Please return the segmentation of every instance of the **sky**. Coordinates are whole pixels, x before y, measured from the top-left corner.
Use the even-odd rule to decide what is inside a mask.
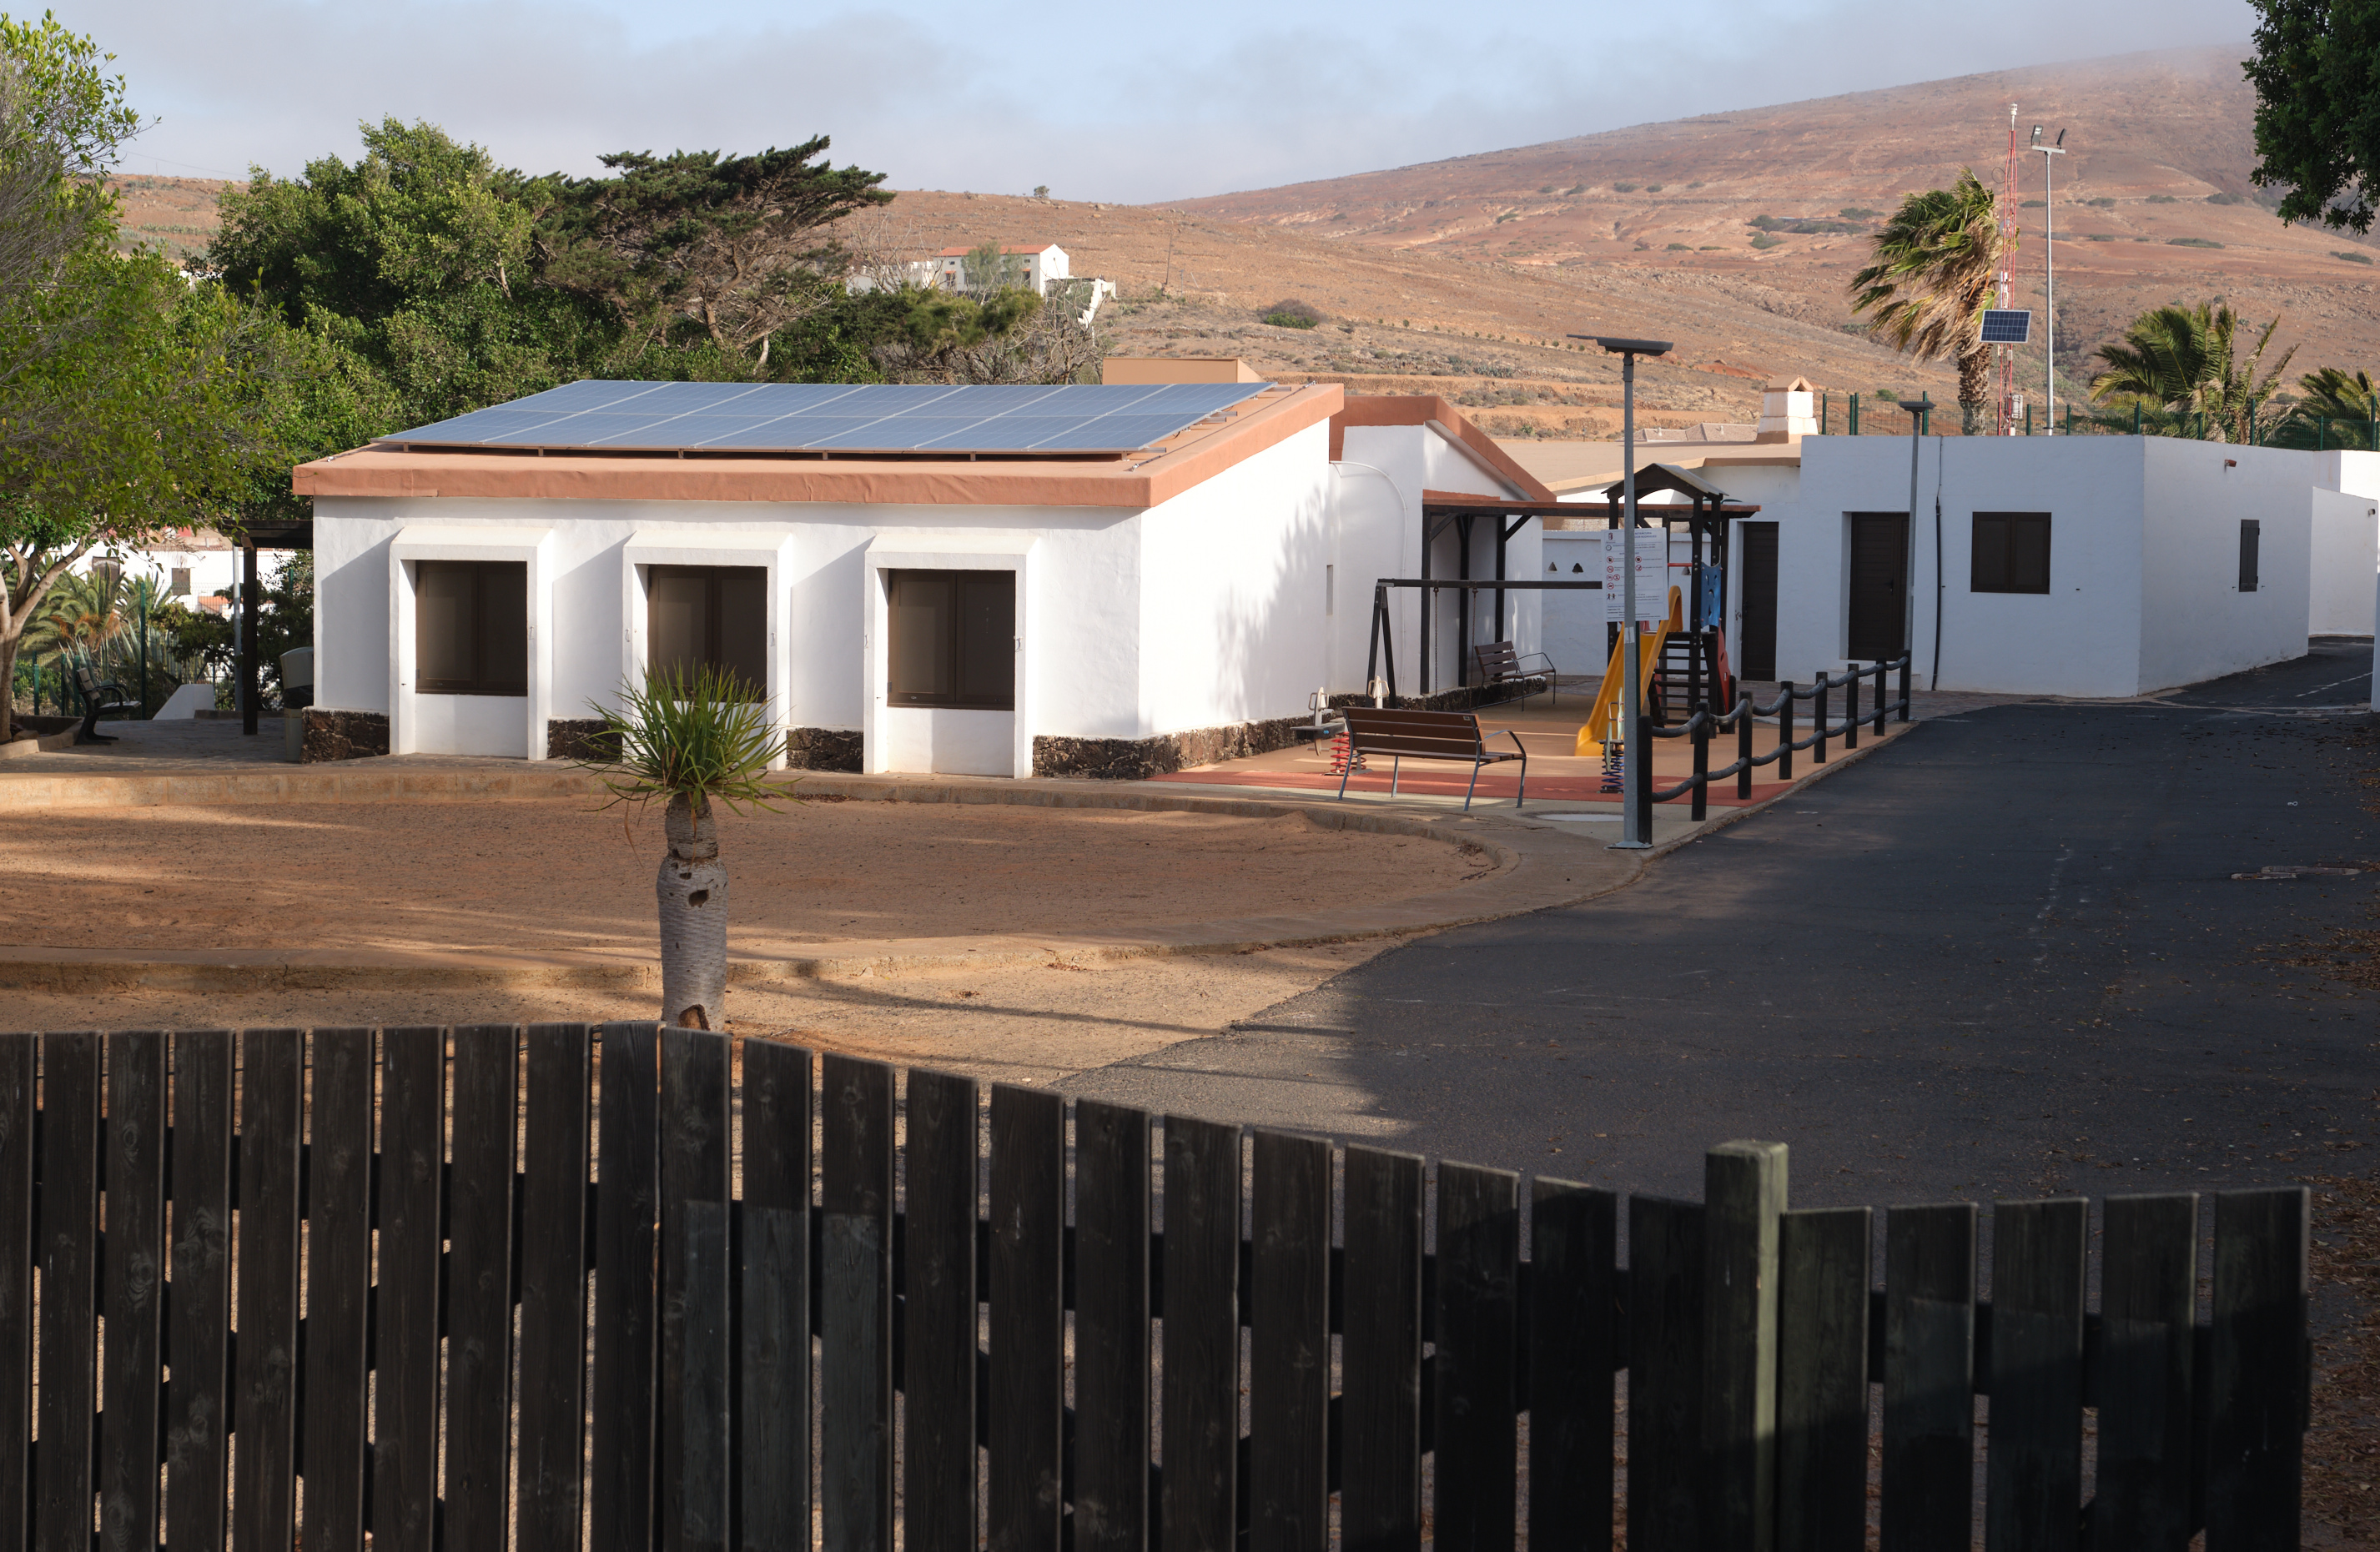
[[[241,177],[252,164],[288,176],[322,156],[356,157],[359,120],[429,119],[522,170],[592,174],[605,151],[703,149],[751,152],[830,134],[832,159],[887,173],[889,187],[1024,194],[1043,184],[1057,197],[1144,204],[1427,162],[1636,124],[2099,55],[2245,41],[2254,24],[2246,0],[2004,0],[1997,6],[1879,6],[1871,0],[1512,0],[1492,6],[1404,0],[1284,5],[1273,0],[1134,6],[776,4],[718,0],[698,6],[607,0],[52,0],[59,19],[115,55],[133,105],[152,123],[127,151],[125,172]]]

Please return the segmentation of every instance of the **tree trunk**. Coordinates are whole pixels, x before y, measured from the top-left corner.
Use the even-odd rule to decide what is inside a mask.
[[[723,1029],[728,883],[727,869],[719,859],[714,813],[706,800],[697,808],[684,795],[671,797],[663,820],[669,847],[657,879],[662,980],[662,1022],[674,1025],[716,1030]]]
[[[1964,353],[1958,358],[1959,388],[1962,435],[1983,435],[1988,429],[1986,418],[1991,397],[1990,389],[1991,350],[1980,346]]]

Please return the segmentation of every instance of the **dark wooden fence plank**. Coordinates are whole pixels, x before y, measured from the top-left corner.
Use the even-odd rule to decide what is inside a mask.
[[[1519,1224],[1515,1174],[1444,1162],[1439,1171],[1436,1294],[1435,1545],[1451,1552],[1510,1552],[1516,1525],[1517,1446],[1515,1407]]]
[[[812,1172],[812,1058],[808,1050],[748,1038],[743,1045],[743,1217],[741,1277],[738,1546],[742,1552],[808,1552],[812,1541],[810,1419],[809,1215]],[[973,1408],[965,1419],[971,1463]],[[972,1248],[973,1199],[970,1194],[968,1245]],[[970,1323],[968,1341],[971,1361],[975,1335]]]
[[[502,1552],[510,1531],[507,1496],[512,1317],[513,1188],[516,1168],[519,1030],[511,1025],[458,1027],[454,1031],[452,1150],[446,1295],[447,1373],[445,1388],[446,1479],[443,1546],[446,1552]]]
[[[1706,1459],[1705,1539],[1713,1545],[1762,1552],[1773,1546],[1775,1517],[1775,1389],[1779,1218],[1787,1197],[1787,1149],[1783,1144],[1737,1140],[1709,1150],[1706,1167],[1704,1400],[1703,1435]]]
[[[990,1408],[988,1537],[992,1552],[1055,1552],[1061,1544],[1062,1484],[1063,1312],[1061,1303],[1064,1199],[1063,1109],[1060,1095],[997,1085],[990,1097]]]
[[[1171,1115],[1165,1119],[1164,1253],[1161,1283],[1164,1381],[1161,1393],[1163,1452],[1160,1527],[1164,1552],[1233,1552],[1238,1480],[1240,1337],[1238,1271],[1243,1195],[1243,1137],[1237,1126]]]
[[[1994,1208],[1986,1516],[1986,1552],[2074,1552],[2080,1533],[2085,1252],[2090,1205],[2082,1198],[1998,1203]]]
[[[661,1270],[662,1289],[662,1546],[665,1552],[714,1552],[726,1546],[730,1522],[729,1353],[730,1174],[729,1056],[726,1035],[669,1026],[662,1031],[662,1168]]]
[[[33,1147],[39,1037],[30,1034],[0,1033],[0,1540],[23,1546],[30,1533],[33,1378],[33,1217],[36,1169]]]
[[[237,1258],[233,1540],[237,1547],[284,1547],[295,1541],[300,1215],[299,1164],[303,1118],[302,1030],[247,1030],[242,1035]]]
[[[1251,1308],[1249,1552],[1322,1552],[1330,1540],[1327,1449],[1330,1347],[1328,1301],[1331,1195],[1331,1148],[1325,1141],[1258,1130],[1254,1144]],[[1443,1494],[1445,1439],[1440,1437],[1439,1478]],[[1446,1537],[1441,1497],[1439,1536]]]
[[[889,1066],[830,1054],[823,1060],[822,1243],[820,1383],[821,1391],[821,1511],[825,1544],[840,1552],[892,1552],[892,1405],[891,1221],[893,1205],[892,1074]]]
[[[1423,1255],[1424,1161],[1418,1157],[1350,1146],[1345,1152],[1341,1479],[1342,1542],[1353,1552],[1417,1552],[1421,1531],[1420,1461],[1421,1279]]]
[[[527,1031],[525,1135],[520,1211],[521,1255],[516,1545],[519,1552],[577,1552],[583,1509],[587,1218],[592,1042],[585,1024],[545,1024]]]
[[[101,1546],[107,1552],[151,1552],[160,1533],[157,1452],[162,1378],[161,1313],[164,1294],[166,1035],[146,1032],[116,1034],[108,1039],[109,1097],[103,1145],[106,1163],[106,1241],[102,1301],[105,1322],[105,1370],[102,1400],[103,1432],[99,1486]]]
[[[96,1033],[49,1034],[42,1038],[42,1125],[38,1254],[41,1277],[40,1356],[33,1546],[40,1552],[90,1552],[92,1518],[92,1430],[95,1407],[97,1343],[96,1264],[99,1219],[98,1161],[104,1043]]]
[[[168,1545],[177,1552],[221,1552],[225,1539],[231,1393],[228,1357],[232,1311],[232,1174],[235,1037],[227,1030],[184,1032],[175,1037],[172,1158],[172,1286],[167,1313],[171,1371],[165,1400],[165,1515]]]
[[[904,1392],[905,1396],[905,1545],[917,1552],[972,1552],[978,1545],[977,1369],[979,1308],[976,1273],[976,1232],[978,1217],[978,1094],[974,1081],[919,1069],[907,1077]]]
[[[370,1181],[374,1126],[375,1037],[369,1028],[317,1029],[312,1037],[312,1076],[309,1127],[307,1281],[305,1354],[303,1545],[308,1552],[360,1552],[365,1537],[365,1458],[368,1414],[368,1313],[371,1277]]]
[[[436,1027],[407,1027],[383,1030],[379,1210],[378,1299],[375,1325],[374,1434],[372,1498],[374,1552],[431,1552],[436,1527],[438,1406],[441,1368],[439,1303],[440,1300],[445,1122],[446,1030]]]
[[[1870,1208],[1787,1211],[1779,1223],[1778,1473],[1779,1552],[1861,1552],[1867,1541],[1869,1292],[1873,1231]]]
[[[1150,1123],[1145,1111],[1084,1099],[1075,1104],[1075,1447],[1073,1535],[1075,1552],[1138,1552],[1148,1545],[1149,1511],[1151,1339],[1149,1321]]]
[[[2194,1437],[2196,1291],[2199,1198],[2195,1194],[2111,1196],[2103,1205],[2102,1324],[2093,1382],[2098,1422],[2092,1520],[2094,1546],[2138,1548],[2143,1552],[2183,1552],[2195,1534],[2192,1507],[2196,1472]]]
[[[659,1028],[650,1023],[611,1023],[601,1026],[594,1354],[591,1381],[595,1466],[590,1485],[591,1552],[652,1552],[657,1487],[656,1364],[659,1317],[655,1272],[661,1182],[660,1151]]]
[[[1612,1192],[1542,1178],[1533,1182],[1528,1363],[1530,1431],[1529,1545],[1539,1552],[1609,1552],[1613,1540],[1615,1399],[1613,1378],[1620,1358],[1617,1341],[1617,1195]]]
[[[1883,1544],[1908,1552],[1969,1552],[1973,1537],[1975,1209],[1972,1203],[1894,1208],[1888,1213],[1881,1525]]]
[[[1630,1199],[1627,1543],[1631,1552],[1697,1552],[1700,1547],[1700,1397],[1703,1371],[1704,1210],[1701,1205],[1638,1195]]]
[[[2300,1545],[2302,1439],[2310,1408],[2309,1285],[2310,1194],[2304,1188],[2223,1192],[2215,1196],[2213,1320],[2209,1354],[2205,1552],[2284,1552]]]

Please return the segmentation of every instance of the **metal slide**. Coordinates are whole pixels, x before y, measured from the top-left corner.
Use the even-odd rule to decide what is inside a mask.
[[[1577,734],[1574,752],[1579,757],[1600,757],[1603,747],[1601,731],[1609,726],[1612,711],[1622,697],[1623,649],[1627,633],[1623,628],[1621,640],[1614,645],[1606,672],[1587,720]],[[1671,632],[1683,630],[1682,590],[1675,585],[1670,588],[1669,616],[1655,632],[1640,637],[1639,694],[1658,671],[1663,647]]]

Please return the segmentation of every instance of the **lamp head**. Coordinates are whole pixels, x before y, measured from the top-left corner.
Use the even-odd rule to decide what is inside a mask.
[[[1897,402],[1900,408],[1913,416],[1928,413],[1933,406],[1928,394],[1922,394],[1918,399],[1912,400],[1904,398]]]
[[[1609,353],[1648,356],[1662,356],[1673,349],[1673,342],[1607,336],[1571,335],[1574,339],[1591,340]]]

